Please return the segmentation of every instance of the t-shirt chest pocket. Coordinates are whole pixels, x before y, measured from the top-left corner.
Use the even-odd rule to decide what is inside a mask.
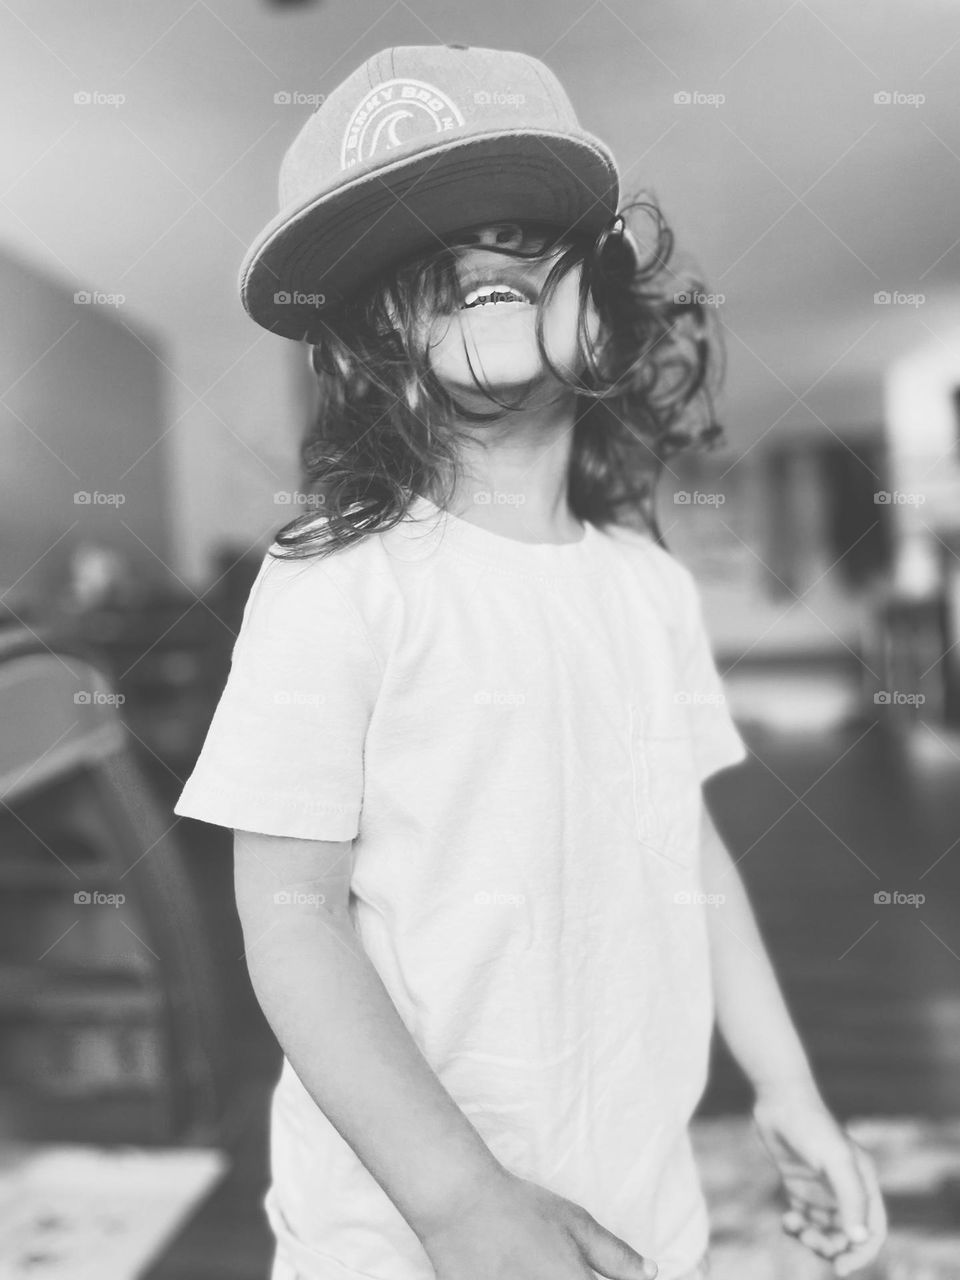
[[[644,851],[682,868],[692,869],[697,863],[699,854],[700,785],[689,727],[682,706],[673,713],[655,704],[652,709],[633,701],[629,705],[629,737],[635,825],[638,839]]]

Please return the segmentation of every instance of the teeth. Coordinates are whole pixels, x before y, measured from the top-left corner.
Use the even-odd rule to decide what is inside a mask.
[[[477,305],[495,304],[502,301],[525,302],[529,301],[525,296],[507,285],[488,284],[469,291],[465,297],[461,309]]]

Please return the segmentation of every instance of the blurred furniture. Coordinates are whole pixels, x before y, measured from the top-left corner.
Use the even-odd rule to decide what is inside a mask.
[[[83,648],[54,647],[54,637],[17,628],[0,629],[0,1012],[0,1124],[8,1136],[150,1142],[210,1137],[221,1113],[218,1058],[226,1050],[220,1026],[222,1002],[216,993],[203,916],[169,816],[158,802],[118,709],[117,687]],[[149,680],[150,668],[141,664],[138,679]]]

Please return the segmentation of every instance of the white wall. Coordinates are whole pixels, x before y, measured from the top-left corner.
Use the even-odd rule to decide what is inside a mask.
[[[163,367],[151,349],[162,350],[156,336],[122,324],[115,309],[76,303],[69,288],[40,274],[18,259],[0,254],[0,384],[4,390],[0,412],[0,592],[12,588],[6,603],[30,600],[60,580],[69,552],[82,541],[96,541],[122,551],[138,574],[159,581],[168,580],[170,460],[165,448],[156,448],[166,411]],[[91,497],[87,503],[74,499],[77,494]]]

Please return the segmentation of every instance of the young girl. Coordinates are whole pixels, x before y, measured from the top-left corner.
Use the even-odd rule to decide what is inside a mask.
[[[883,1208],[870,1162],[827,1111],[786,1010],[737,873],[704,805],[701,783],[748,754],[725,706],[692,576],[651,532],[651,475],[669,452],[716,437],[707,382],[712,353],[692,294],[668,267],[671,236],[651,204],[655,240],[648,255],[618,212],[619,180],[610,151],[580,128],[562,88],[544,64],[520,54],[452,45],[383,50],[324,100],[288,151],[281,176],[282,211],[248,252],[241,283],[246,310],[267,329],[310,343],[322,409],[303,456],[320,511],[287,524],[267,551],[247,603],[227,685],[177,812],[234,829],[237,897],[252,984],[286,1056],[272,1108],[272,1185],[266,1207],[277,1241],[273,1280],[634,1280],[706,1277],[708,1222],[687,1126],[705,1085],[713,1018],[756,1090],[755,1118],[788,1192],[785,1227],[846,1275],[876,1255],[884,1233]]]

